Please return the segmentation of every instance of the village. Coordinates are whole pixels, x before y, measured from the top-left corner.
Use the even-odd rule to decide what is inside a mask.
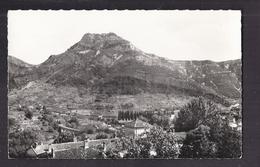
[[[178,138],[181,140],[185,139],[187,132],[175,132],[174,123],[178,117],[180,110],[178,109],[170,111],[165,109],[150,111],[132,111],[126,110],[122,111],[106,110],[102,110],[99,108],[95,110],[70,108],[65,112],[46,105],[38,104],[35,106],[29,106],[27,107],[19,105],[17,110],[21,112],[25,111],[25,117],[18,129],[22,131],[31,127],[36,127],[37,124],[44,137],[43,141],[35,141],[26,152],[27,156],[31,158],[50,158],[65,159],[68,154],[65,152],[70,152],[74,150],[90,150],[98,153],[95,154],[90,153],[88,158],[93,159],[102,157],[106,157],[101,155],[110,147],[114,147],[117,141],[122,138],[131,138],[136,139],[141,138],[145,138],[147,133],[149,133],[151,129],[159,127],[164,129],[165,132],[171,132]],[[240,104],[236,104],[229,107],[229,110],[221,112],[222,119],[228,119],[230,127],[238,131],[242,131],[240,109]],[[123,157],[124,153],[119,154]],[[31,116],[27,113],[33,113]],[[39,124],[43,124],[40,127]]]

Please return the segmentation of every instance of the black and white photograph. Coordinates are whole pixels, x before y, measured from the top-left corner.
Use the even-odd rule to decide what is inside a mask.
[[[239,159],[243,158],[242,143],[242,67],[241,10],[57,10],[9,10],[7,15],[8,45],[8,159],[15,159],[196,159]]]

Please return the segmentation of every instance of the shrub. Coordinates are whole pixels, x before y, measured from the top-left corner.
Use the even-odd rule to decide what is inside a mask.
[[[96,135],[96,139],[107,139],[108,137],[108,135],[104,133],[100,133]]]
[[[60,133],[58,137],[55,139],[54,143],[59,143],[72,142],[73,141],[73,137],[74,137],[72,133],[70,132],[62,132],[64,133]]]
[[[33,116],[33,112],[29,110],[25,111],[25,116],[26,118],[31,119]]]
[[[79,125],[79,121],[78,121],[77,117],[73,116],[75,117],[73,117],[68,121],[70,124],[75,123],[77,127]]]
[[[94,128],[92,125],[89,125],[83,129],[82,132],[83,133],[92,134],[96,132],[95,126]]]

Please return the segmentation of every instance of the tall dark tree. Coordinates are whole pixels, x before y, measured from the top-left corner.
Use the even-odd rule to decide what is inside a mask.
[[[128,109],[125,113],[125,116],[126,120],[130,120],[130,114]]]
[[[133,111],[130,111],[129,116],[130,116],[130,120],[134,120],[134,116]]]
[[[118,111],[118,120],[121,120],[122,118],[122,116],[121,111]]]
[[[202,98],[198,98],[193,100],[181,109],[178,115],[178,117],[175,123],[175,131],[188,131],[196,128],[201,125],[205,125],[210,127],[215,123],[220,120],[220,116],[217,108],[215,104],[214,105],[211,101],[207,101]]]

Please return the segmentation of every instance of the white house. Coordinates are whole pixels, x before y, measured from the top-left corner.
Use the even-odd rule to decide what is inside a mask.
[[[135,120],[131,122],[126,123],[125,126],[126,129],[129,133],[128,134],[134,137],[141,137],[145,132],[149,132],[152,127],[152,125],[149,125],[151,124],[145,122],[138,119]]]

